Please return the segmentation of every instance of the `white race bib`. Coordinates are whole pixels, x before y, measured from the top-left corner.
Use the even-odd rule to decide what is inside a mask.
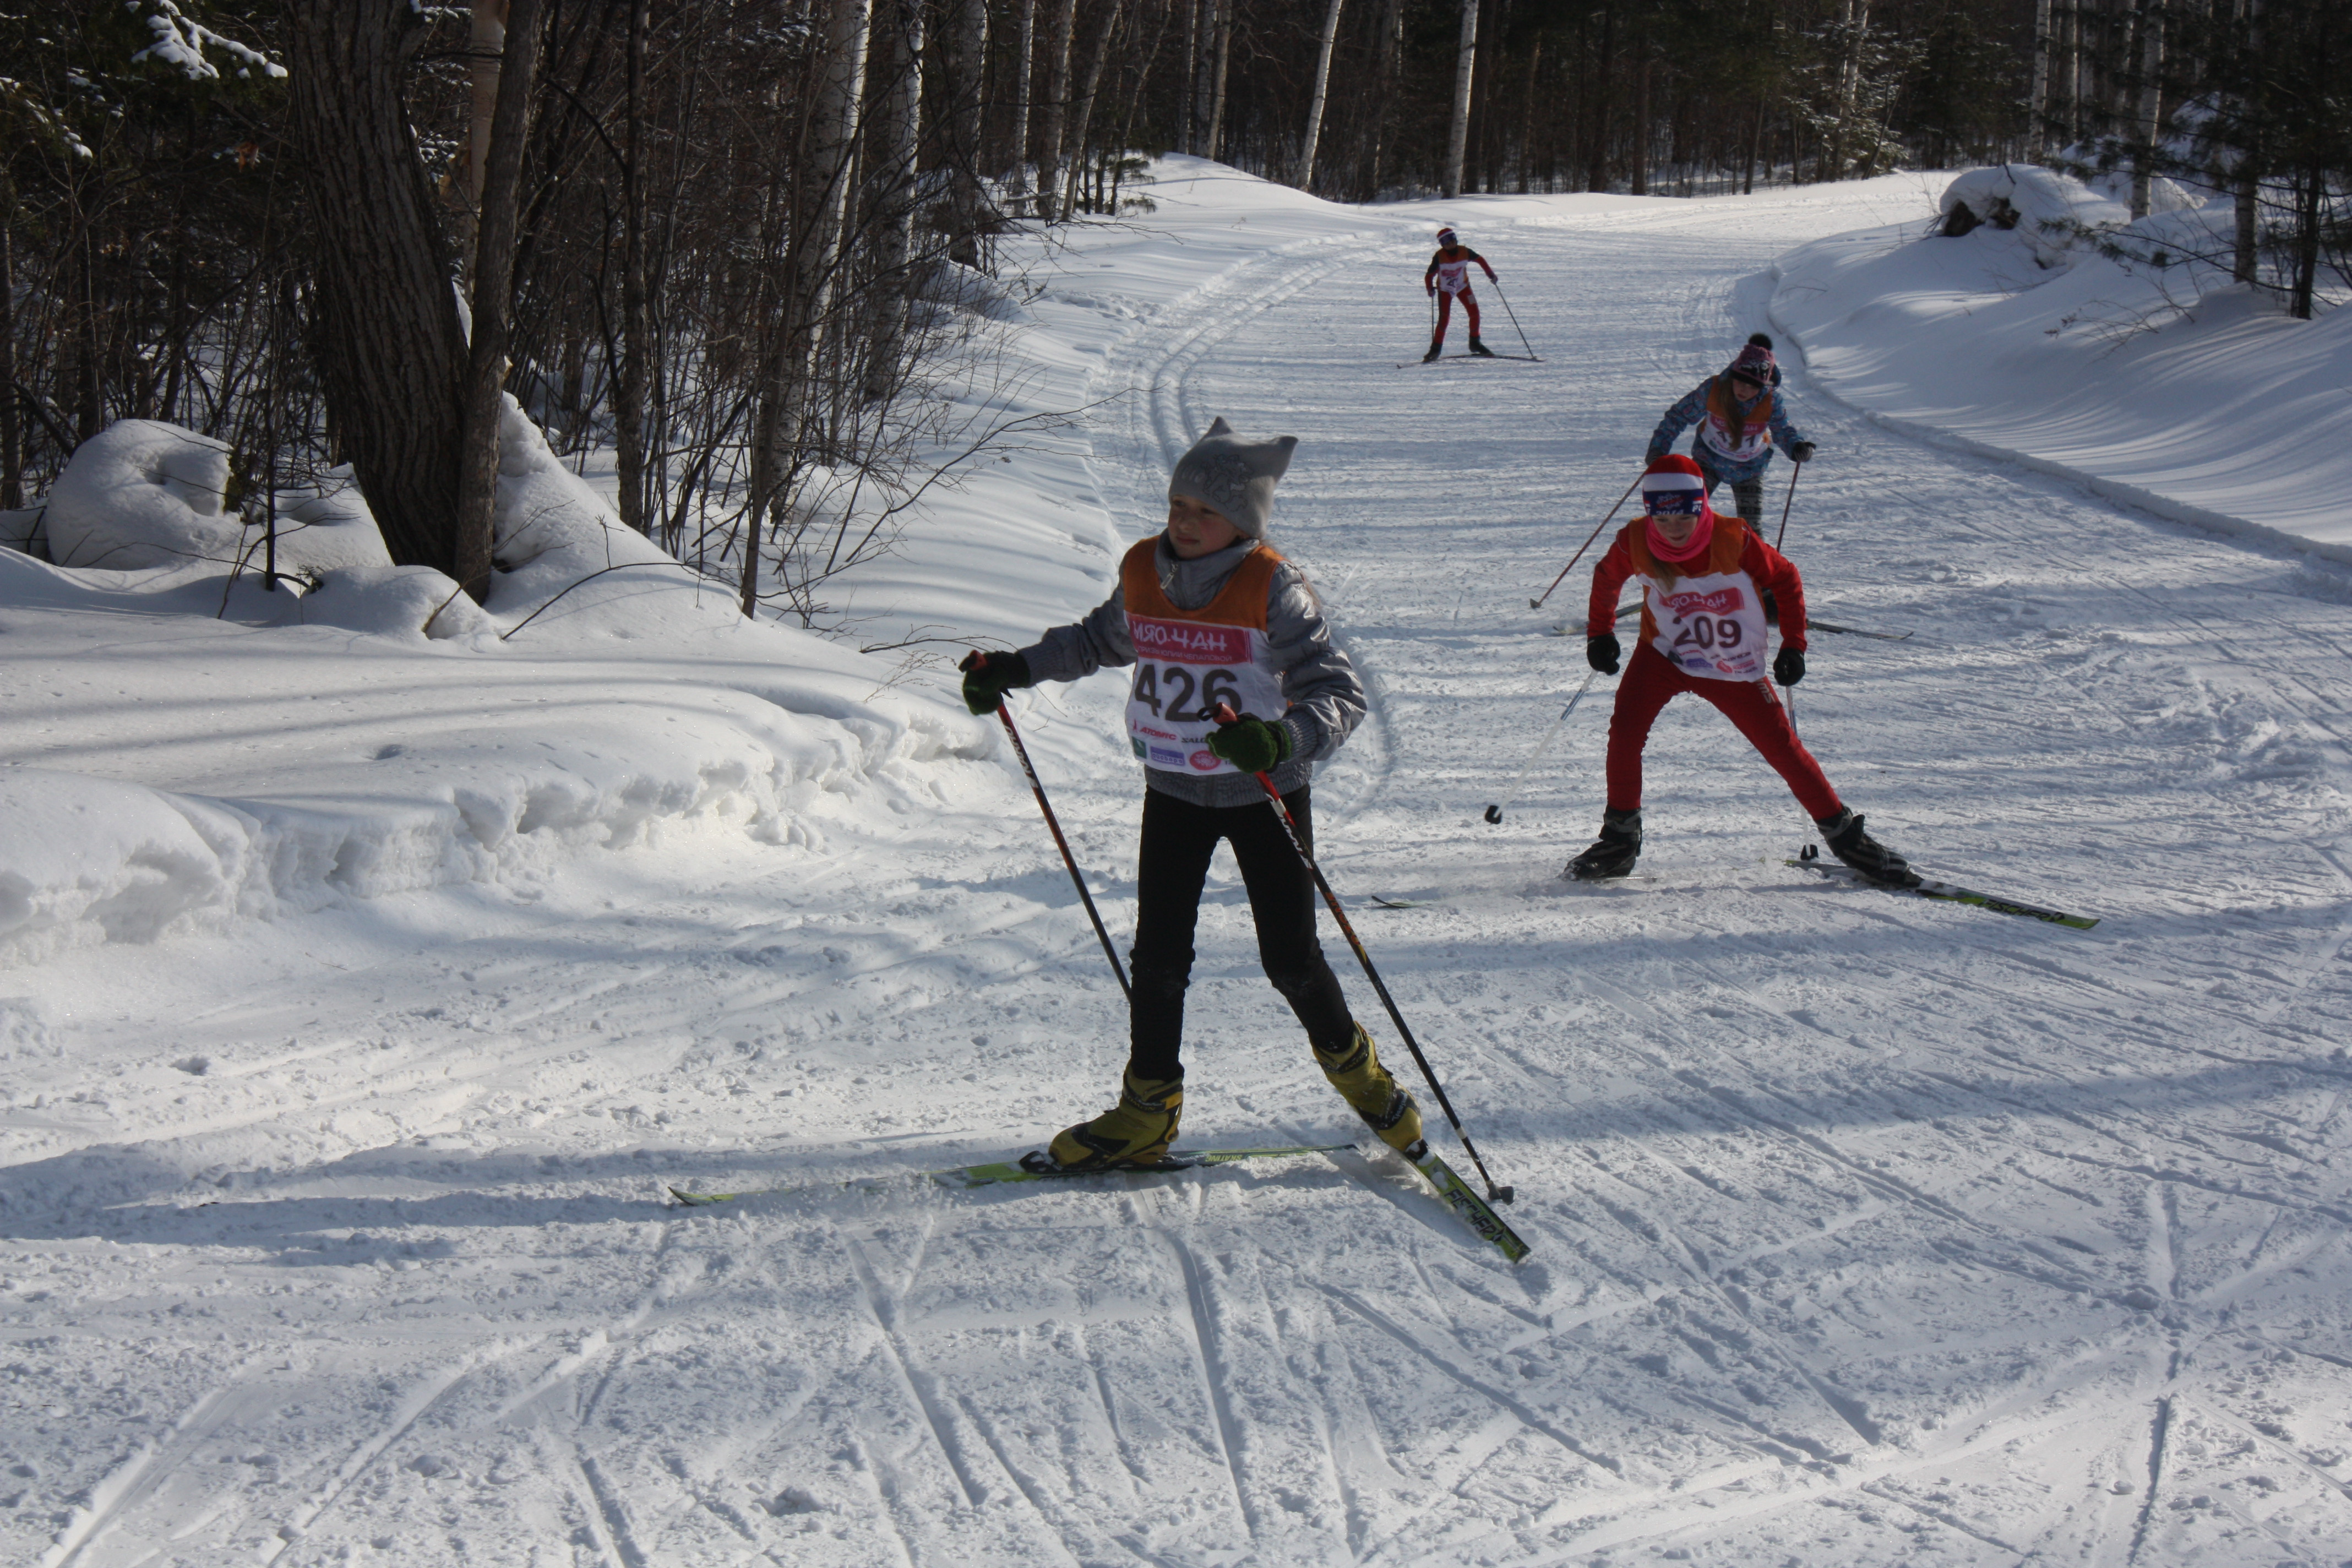
[[[1728,428],[1721,417],[1710,410],[1703,420],[1700,433],[1706,445],[1728,461],[1746,463],[1764,454],[1770,446],[1770,429],[1769,422],[1759,424],[1751,430],[1744,426],[1737,433]]]
[[[1645,584],[1649,607],[1658,631],[1653,647],[1679,669],[1690,676],[1733,680],[1755,680],[1764,676],[1769,632],[1760,597],[1746,572],[1679,578],[1670,590],[1652,579]]]
[[[1437,278],[1439,289],[1450,294],[1458,294],[1467,289],[1469,259],[1442,261],[1439,265]]]
[[[1237,626],[1140,616],[1130,612],[1127,619],[1138,659],[1126,715],[1132,750],[1147,767],[1197,775],[1237,773],[1235,768],[1206,749],[1205,739],[1216,728],[1215,709],[1220,702],[1273,722],[1288,706],[1276,678],[1266,667],[1267,643],[1263,631]]]

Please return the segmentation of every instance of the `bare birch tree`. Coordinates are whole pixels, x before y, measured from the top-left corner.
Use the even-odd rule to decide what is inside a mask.
[[[1463,0],[1461,26],[1455,64],[1454,100],[1442,186],[1443,194],[1449,198],[1460,195],[1462,188],[1476,49],[1479,0]]]
[[[1302,142],[1300,161],[1296,183],[1301,190],[1311,190],[1328,92],[1329,76],[1344,0],[1329,0],[1320,36],[1307,118]]]

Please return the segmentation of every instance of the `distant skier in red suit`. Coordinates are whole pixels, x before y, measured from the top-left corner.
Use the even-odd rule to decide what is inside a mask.
[[[1424,274],[1425,291],[1438,299],[1438,318],[1433,340],[1423,363],[1441,357],[1454,298],[1459,297],[1465,313],[1469,352],[1476,356],[1494,357],[1493,353],[1484,345],[1479,335],[1480,310],[1469,284],[1469,267],[1474,263],[1484,269],[1490,281],[1496,281],[1496,274],[1489,263],[1475,250],[1460,244],[1454,228],[1442,226],[1438,234],[1439,247]]]

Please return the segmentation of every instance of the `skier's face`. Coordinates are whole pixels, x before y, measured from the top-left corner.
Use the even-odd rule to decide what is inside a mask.
[[[1648,521],[1668,545],[1678,549],[1688,542],[1696,529],[1698,520],[1696,512],[1654,511],[1650,515]]]
[[[1753,401],[1761,395],[1763,388],[1760,383],[1743,375],[1732,377],[1732,389],[1737,399],[1743,403]]]
[[[1171,498],[1166,531],[1172,548],[1180,559],[1196,559],[1229,547],[1241,537],[1240,531],[1227,517],[1203,503],[1189,498]]]

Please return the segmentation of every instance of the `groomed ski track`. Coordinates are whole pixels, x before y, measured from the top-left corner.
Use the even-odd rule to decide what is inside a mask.
[[[2124,510],[2044,475],[1904,441],[1832,400],[1784,339],[1798,421],[1818,443],[1788,533],[1819,612],[1915,637],[1815,642],[1799,725],[1873,829],[1938,875],[2102,918],[2088,934],[1832,885],[1782,865],[1810,825],[1712,709],[1677,702],[1651,742],[1645,885],[1579,889],[1555,879],[1597,823],[1606,705],[1597,689],[1499,827],[1478,818],[1583,671],[1580,643],[1542,634],[1582,607],[1582,569],[1540,616],[1524,608],[1624,485],[1656,415],[1768,319],[1772,256],[1920,205],[1885,183],[1591,213],[1492,199],[1444,208],[1494,261],[1542,362],[1389,366],[1421,331],[1423,237],[1372,212],[1360,237],[1265,255],[1146,320],[1106,362],[1087,439],[1092,481],[1129,539],[1160,510],[1168,462],[1213,416],[1303,443],[1277,506],[1277,543],[1309,568],[1376,694],[1373,719],[1316,789],[1322,861],[1501,1180],[1532,1258],[1505,1266],[1390,1159],[1349,1156],[1044,1190],[828,1195],[688,1214],[655,1205],[659,1183],[865,1175],[998,1155],[1104,1103],[1123,1053],[1119,997],[1023,787],[940,798],[785,862],[719,839],[576,868],[537,907],[481,899],[463,948],[442,941],[451,896],[140,952],[72,955],[23,989],[79,997],[70,1032],[5,1015],[11,1050],[58,1063],[61,1091],[8,1108],[0,1557],[57,1568],[177,1563],[1384,1564],[2336,1564],[2352,1546],[2352,978],[2349,575]],[[1223,1143],[1320,1141],[1349,1129],[1256,966],[1240,885],[1221,857],[1200,930],[1186,1136]],[[1022,721],[1116,935],[1131,931],[1135,782],[1104,679],[1022,698]],[[1357,1012],[1390,1042],[1369,989],[1326,931]],[[1445,902],[1387,912],[1373,891]]]

